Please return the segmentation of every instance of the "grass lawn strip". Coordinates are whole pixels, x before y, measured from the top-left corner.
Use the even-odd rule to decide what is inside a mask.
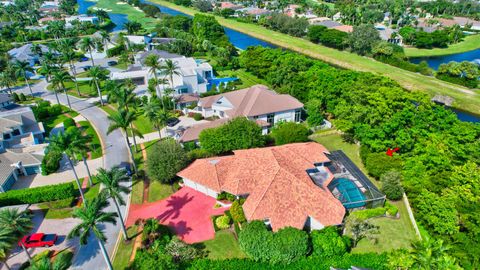
[[[95,130],[92,126],[88,121],[80,121],[78,123],[86,134],[91,136],[90,146],[91,150],[91,159],[94,159],[102,157],[102,149],[99,137]]]
[[[127,4],[123,4],[121,5],[117,4],[118,0],[98,0],[95,6],[90,9],[95,7],[98,8],[105,9],[112,13],[123,14],[127,15],[129,21],[136,21],[142,24],[145,29],[151,29],[155,27],[157,22],[157,19],[146,17],[144,12],[137,8]]]
[[[370,219],[372,224],[379,226],[379,234],[377,244],[367,239],[360,240],[356,247],[352,249],[352,253],[358,253],[375,252],[379,253],[401,248],[410,248],[410,244],[417,239],[414,229],[409,219],[406,208],[402,201],[390,202],[399,208],[400,219],[396,219],[383,217],[374,218]]]
[[[217,231],[214,239],[207,241],[203,242],[205,249],[208,253],[208,259],[216,259],[221,260],[233,258],[245,258],[246,256],[240,248],[238,242],[232,232],[227,230]]]
[[[127,268],[129,264],[130,256],[132,253],[135,240],[135,236],[137,233],[137,227],[138,226],[134,225],[127,228],[127,230],[128,236],[132,239],[127,242],[123,241],[123,239],[121,240],[114,258],[113,263],[113,268],[121,270],[121,269],[125,269]]]
[[[464,37],[464,41],[454,44],[448,46],[448,48],[423,49],[413,48],[406,48],[404,49],[406,56],[411,57],[424,57],[439,56],[448,55],[466,52],[474,50],[480,48],[480,33],[475,35],[471,35]]]
[[[258,25],[247,23],[239,22],[234,19],[226,19],[222,17],[216,16],[216,18],[221,25],[263,40],[276,45],[326,62],[339,67],[361,71],[365,71],[387,76],[396,81],[405,88],[409,90],[419,90],[427,93],[431,96],[438,94],[452,96],[455,100],[453,106],[477,114],[480,112],[480,94],[461,86],[442,81],[433,77],[429,77],[416,73],[411,72],[376,61],[372,58],[364,57],[345,51],[341,51],[315,44],[305,39],[294,37],[271,30]],[[172,3],[161,0],[153,0],[151,1],[187,14],[192,15],[200,12],[190,8],[176,5]]]
[[[257,84],[270,85],[264,80],[260,79],[254,75],[248,72],[243,69],[239,69],[237,70],[232,70],[218,71],[218,77],[235,77],[240,79],[242,83],[241,85],[236,86],[236,89],[241,89],[250,87]]]

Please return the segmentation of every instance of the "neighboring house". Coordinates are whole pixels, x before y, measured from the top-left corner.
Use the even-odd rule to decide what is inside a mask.
[[[0,6],[5,6],[5,7],[7,6],[14,5],[14,1],[0,1]]]
[[[30,43],[20,47],[9,50],[8,53],[13,60],[26,61],[32,66],[36,65],[34,64],[39,64],[40,60],[41,57],[43,53],[49,52],[49,48],[47,46],[43,45],[39,45],[41,49],[41,53],[39,54],[36,53],[32,51],[33,45]]]
[[[203,129],[218,126],[226,122],[225,119],[232,119],[238,117],[245,117],[255,122],[261,126],[263,134],[267,134],[272,126],[280,122],[300,122],[303,108],[303,104],[293,97],[285,94],[278,94],[267,87],[263,85],[256,85],[249,88],[234,91],[220,94],[199,99],[196,108],[192,110],[184,109],[187,111],[201,113],[204,118],[215,117],[221,118],[211,123],[193,126],[185,130],[183,134],[180,138],[180,142],[198,141],[198,135]]]
[[[0,141],[0,151],[10,148],[20,148],[42,143],[43,143],[45,131],[42,123],[36,121],[34,114],[30,107],[21,107],[14,109],[0,112],[0,130],[1,134]]]
[[[243,8],[243,6],[238,4],[236,4],[229,2],[221,2],[217,4],[220,10],[221,9],[228,9],[237,10]]]
[[[170,38],[156,37],[156,33],[151,33],[153,34],[143,35],[144,36],[136,35],[124,35],[124,36],[130,44],[143,45],[145,45],[145,49],[148,51],[155,49],[155,47],[164,44],[169,43],[176,40],[175,38]],[[119,36],[114,34],[113,41],[114,42],[118,43]]]
[[[76,21],[81,23],[86,22],[91,23],[97,25],[99,22],[99,20],[97,16],[79,15],[75,15],[77,16],[70,16],[65,18],[66,26],[68,27],[72,26],[72,23]]]
[[[211,65],[205,62],[201,62],[189,57],[179,56],[181,57],[167,58],[161,58],[160,61],[164,61],[167,59],[171,59],[178,68],[177,73],[173,75],[173,87],[175,90],[177,95],[184,94],[198,94],[207,92],[208,79],[209,80],[213,78],[213,69]],[[132,79],[138,85],[146,85],[149,79],[155,77],[149,71],[149,67],[142,66],[137,64],[122,72],[112,72],[110,76],[111,80],[119,80]],[[169,81],[171,77],[167,74],[157,73],[158,78],[163,78]],[[170,82],[169,82],[159,87],[158,91],[170,87]],[[137,57],[138,62],[144,61],[146,57],[143,53]],[[168,57],[173,56],[169,54]]]
[[[395,44],[401,46],[403,45],[403,39],[400,35],[397,30],[393,29],[390,28],[383,25],[376,25],[375,27],[379,33],[379,35],[381,39],[390,43]]]
[[[18,176],[35,174],[41,172],[41,162],[43,157],[46,144],[43,144],[45,130],[42,123],[37,122],[30,107],[22,107],[14,109],[0,112],[0,132],[2,133],[0,139],[0,192],[4,192],[10,189],[13,184],[20,178]]]
[[[12,105],[13,103],[12,99],[9,94],[4,93],[0,93],[0,109],[3,109]]]
[[[312,23],[315,25],[319,25],[324,26],[328,28],[333,28],[338,26],[342,26],[343,24],[336,21],[330,20],[319,20]]]
[[[182,55],[174,54],[166,51],[154,49],[152,50],[140,53],[135,56],[135,63],[141,65],[143,65],[145,61],[145,60],[149,55],[154,54],[158,56],[159,58],[163,59],[167,59],[178,58],[182,57]]]
[[[10,190],[14,183],[19,180],[19,177],[29,175],[36,174],[41,172],[41,163],[44,155],[33,153],[17,152],[11,149],[7,149],[2,153],[0,153],[0,193]]]
[[[236,196],[246,198],[243,208],[247,221],[262,220],[275,231],[288,227],[311,230],[318,230],[328,226],[341,225],[346,212],[345,208],[329,189],[328,185],[334,180],[334,176],[326,166],[332,161],[326,156],[327,149],[318,143],[310,142],[308,143],[298,143],[279,146],[244,150],[236,150],[233,155],[200,159],[195,160],[191,165],[177,174],[182,178],[184,185],[216,198],[219,193],[227,192]],[[316,174],[314,180],[311,174]]]
[[[472,30],[480,30],[480,21],[469,19],[471,18],[461,17],[454,17],[454,21],[463,28],[465,28],[468,26],[470,26]]]
[[[291,4],[284,8],[283,13],[284,14],[290,17],[296,17],[294,16],[298,15],[295,10],[301,7],[300,5],[292,4]]]
[[[60,21],[61,19],[53,17],[43,17],[42,19],[41,17],[38,21],[40,25],[48,25],[49,22],[56,21]]]
[[[333,29],[347,33],[349,33],[353,32],[353,26],[349,25],[339,25],[341,26],[336,26],[331,29]]]
[[[235,14],[237,15],[235,16],[251,16],[258,20],[261,16],[270,14],[271,12],[271,11],[264,9],[252,7],[249,7],[245,8],[237,9]]]

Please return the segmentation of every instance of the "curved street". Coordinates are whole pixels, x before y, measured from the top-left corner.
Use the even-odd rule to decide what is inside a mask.
[[[89,121],[96,130],[102,142],[103,154],[103,162],[104,168],[108,169],[117,166],[125,166],[129,161],[129,152],[122,131],[116,130],[107,135],[109,121],[105,112],[87,100],[69,96],[70,101],[73,110],[77,111]],[[79,250],[76,250],[72,268],[75,269],[106,269],[106,264],[95,238],[92,234],[86,246],[79,246]],[[121,229],[118,219],[116,225],[106,224],[103,229],[107,238],[106,247],[111,257]],[[54,94],[46,89],[47,84],[44,80],[32,86],[33,94],[56,105],[56,99]],[[57,94],[62,105],[68,106],[67,99],[64,94]],[[22,92],[26,95],[30,93],[27,87],[23,87],[14,91],[18,93]],[[115,208],[112,202],[104,211],[115,212]],[[121,209],[123,217],[126,218],[126,207],[122,205]],[[62,220],[58,220],[59,222],[58,226],[62,226]],[[124,195],[127,202],[128,195]]]

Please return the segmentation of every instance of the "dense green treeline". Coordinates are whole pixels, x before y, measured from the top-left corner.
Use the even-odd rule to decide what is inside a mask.
[[[449,252],[456,257],[465,268],[478,267],[480,254],[478,249],[480,242],[480,173],[478,166],[480,162],[480,125],[459,121],[454,113],[443,107],[433,104],[426,95],[418,92],[410,92],[403,89],[395,82],[385,77],[372,74],[333,68],[322,62],[293,53],[280,50],[256,47],[246,50],[240,57],[240,64],[249,71],[268,81],[277,91],[290,94],[309,104],[313,103],[317,106],[307,106],[312,113],[319,111],[332,120],[336,126],[344,132],[347,139],[361,141],[363,150],[362,157],[367,157],[373,153],[385,152],[389,147],[400,147],[400,152],[393,162],[401,162],[402,182],[411,200],[416,213],[416,218],[433,236],[442,238],[453,247]]]

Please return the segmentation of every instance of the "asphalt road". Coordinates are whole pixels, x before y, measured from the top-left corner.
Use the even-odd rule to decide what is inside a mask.
[[[115,166],[125,166],[129,160],[128,148],[122,132],[118,130],[114,131],[108,135],[106,134],[108,129],[109,123],[107,115],[104,111],[85,100],[69,96],[72,109],[76,111],[86,118],[95,128],[103,143],[104,152],[103,161],[104,168],[111,168]],[[77,248],[72,267],[74,269],[106,269],[106,264],[96,240],[92,234],[87,245]],[[119,221],[117,219],[117,225],[107,224],[102,227],[107,238],[106,247],[111,256],[113,253],[114,247],[121,229]],[[56,99],[54,94],[46,90],[46,82],[42,81],[32,86],[35,97],[38,96],[45,100],[49,100],[52,104],[56,104]],[[67,107],[67,100],[65,94],[58,94],[60,102]],[[112,202],[105,210],[107,212],[115,212],[115,208]],[[19,93],[29,94],[28,87],[15,90]],[[126,215],[126,208],[124,205],[121,209],[124,219]],[[62,226],[62,220],[59,220],[58,226]],[[126,200],[128,195],[124,195]]]

